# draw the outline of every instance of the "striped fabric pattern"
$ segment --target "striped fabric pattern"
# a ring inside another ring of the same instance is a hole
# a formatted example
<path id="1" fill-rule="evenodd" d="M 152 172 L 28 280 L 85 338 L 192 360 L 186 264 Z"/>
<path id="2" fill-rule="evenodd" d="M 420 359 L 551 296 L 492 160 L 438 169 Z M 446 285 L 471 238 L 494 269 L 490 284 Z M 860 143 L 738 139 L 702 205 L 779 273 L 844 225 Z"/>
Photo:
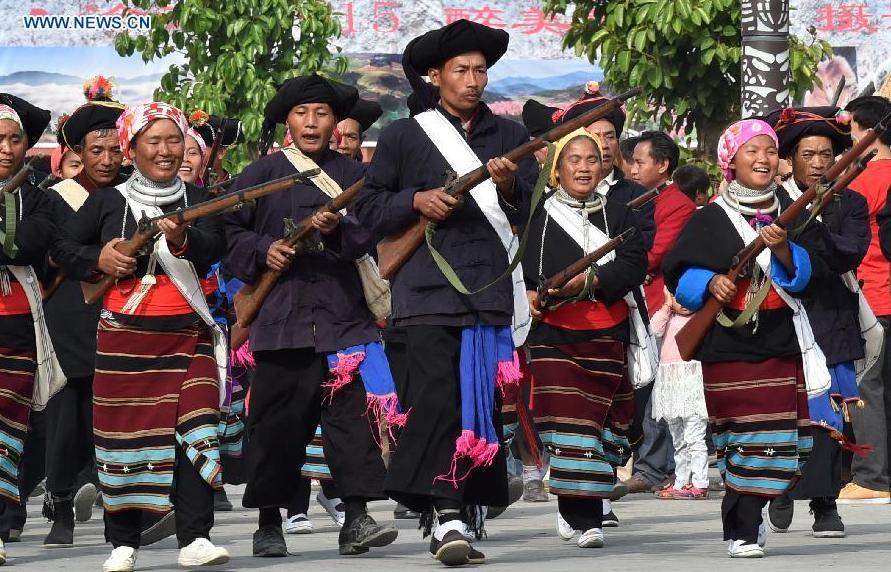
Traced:
<path id="1" fill-rule="evenodd" d="M 113 512 L 132 509 L 166 512 L 173 508 L 170 500 L 176 450 L 179 445 L 207 483 L 218 488 L 222 486 L 217 428 L 220 416 L 217 371 L 210 334 L 204 326 L 172 331 L 153 331 L 100 320 L 97 337 L 96 371 L 94 379 L 94 435 L 99 476 L 106 510 Z"/>
<path id="2" fill-rule="evenodd" d="M 559 495 L 599 498 L 609 497 L 614 485 L 614 473 L 604 447 L 604 426 L 611 410 L 614 395 L 626 377 L 625 351 L 623 343 L 614 340 L 598 339 L 589 342 L 561 345 L 530 345 L 532 360 L 531 368 L 534 379 L 535 424 L 543 443 L 550 453 L 550 492 Z"/>
<path id="3" fill-rule="evenodd" d="M 615 468 L 624 466 L 632 456 L 632 445 L 629 439 L 630 428 L 635 414 L 634 390 L 626 366 L 621 382 L 612 399 L 612 404 L 605 423 L 602 439 L 606 459 Z"/>
<path id="4" fill-rule="evenodd" d="M 220 444 L 220 454 L 239 459 L 243 453 L 243 439 L 246 428 L 245 423 L 245 402 L 247 391 L 235 377 L 232 381 L 232 396 L 228 411 L 221 412 L 221 417 L 217 428 Z"/>
<path id="5" fill-rule="evenodd" d="M 726 486 L 740 493 L 773 496 L 781 495 L 798 476 L 813 446 L 802 363 L 799 356 L 768 359 L 757 363 L 734 362 L 703 363 L 705 398 L 718 456 L 718 467 L 725 480 Z"/>
<path id="6" fill-rule="evenodd" d="M 0 348 L 0 500 L 13 504 L 19 504 L 18 469 L 24 443 L 28 430 L 36 367 L 36 356 L 34 352 L 5 348 Z"/>
<path id="7" fill-rule="evenodd" d="M 306 447 L 306 457 L 305 462 L 301 470 L 301 475 L 306 478 L 325 479 L 332 479 L 331 473 L 324 455 L 322 439 L 322 431 L 320 426 L 317 426 L 312 440 Z"/>

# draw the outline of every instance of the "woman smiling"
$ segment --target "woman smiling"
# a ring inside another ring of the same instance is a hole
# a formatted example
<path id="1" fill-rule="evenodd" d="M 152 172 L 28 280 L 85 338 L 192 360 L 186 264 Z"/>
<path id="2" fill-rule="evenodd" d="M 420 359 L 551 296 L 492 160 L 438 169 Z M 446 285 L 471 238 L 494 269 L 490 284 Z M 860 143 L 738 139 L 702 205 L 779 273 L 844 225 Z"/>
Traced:
<path id="1" fill-rule="evenodd" d="M 627 375 L 626 347 L 630 340 L 630 308 L 623 298 L 642 283 L 646 269 L 646 253 L 640 233 L 636 233 L 595 266 L 549 294 L 560 302 L 551 308 L 536 307 L 536 291 L 540 278 L 555 274 L 613 237 L 636 225 L 636 215 L 621 202 L 609 201 L 594 191 L 603 176 L 600 141 L 581 129 L 557 142 L 549 186 L 555 190 L 532 220 L 523 266 L 533 317 L 540 320 L 530 333 L 527 344 L 532 360 L 536 427 L 551 456 L 550 492 L 558 496 L 558 534 L 567 541 L 578 535 L 578 547 L 603 547 L 602 500 L 611 496 L 615 482 L 613 465 L 624 464 L 631 449 L 622 426 L 615 421 L 628 416 L 615 410 L 613 398 L 632 394 Z"/>

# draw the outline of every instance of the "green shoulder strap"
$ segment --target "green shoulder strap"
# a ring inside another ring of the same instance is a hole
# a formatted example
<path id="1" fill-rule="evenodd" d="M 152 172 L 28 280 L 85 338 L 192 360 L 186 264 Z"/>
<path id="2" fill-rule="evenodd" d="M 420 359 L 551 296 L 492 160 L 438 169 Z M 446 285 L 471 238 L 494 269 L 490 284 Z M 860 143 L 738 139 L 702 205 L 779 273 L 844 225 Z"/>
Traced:
<path id="1" fill-rule="evenodd" d="M 0 239 L 3 243 L 2 247 L 4 254 L 10 258 L 16 257 L 19 249 L 15 243 L 15 238 L 17 221 L 16 204 L 15 195 L 7 192 L 4 198 L 5 208 L 5 232 L 0 230 Z"/>
<path id="2" fill-rule="evenodd" d="M 531 199 L 530 208 L 526 226 L 520 238 L 520 242 L 517 252 L 504 272 L 489 283 L 476 290 L 470 290 L 466 287 L 450 264 L 434 246 L 432 242 L 437 226 L 433 220 L 428 223 L 425 230 L 426 243 L 433 259 L 439 269 L 452 287 L 462 294 L 467 295 L 475 295 L 487 289 L 511 274 L 523 258 L 529 230 L 532 218 L 545 190 L 554 160 L 554 147 L 553 143 L 547 143 L 548 149 L 548 156 L 536 182 Z"/>

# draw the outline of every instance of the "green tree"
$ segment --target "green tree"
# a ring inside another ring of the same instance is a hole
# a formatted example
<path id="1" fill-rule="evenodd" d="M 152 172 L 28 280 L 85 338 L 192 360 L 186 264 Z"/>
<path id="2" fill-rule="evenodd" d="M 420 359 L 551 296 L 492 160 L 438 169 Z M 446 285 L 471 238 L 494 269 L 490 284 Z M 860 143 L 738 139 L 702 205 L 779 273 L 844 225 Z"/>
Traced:
<path id="1" fill-rule="evenodd" d="M 331 52 L 330 40 L 340 35 L 341 25 L 329 2 L 322 0 L 181 0 L 171 7 L 171 0 L 123 0 L 127 8 L 147 11 L 153 15 L 151 29 L 144 34 L 134 35 L 124 32 L 117 35 L 115 44 L 118 54 L 128 56 L 138 51 L 146 62 L 172 54 L 181 54 L 186 62 L 173 64 L 163 76 L 153 97 L 177 106 L 187 113 L 199 109 L 214 114 L 242 119 L 246 143 L 227 156 L 227 166 L 237 171 L 256 155 L 264 108 L 282 82 L 289 78 L 314 71 L 326 71 L 340 74 L 347 70 L 347 59 Z"/>
<path id="2" fill-rule="evenodd" d="M 650 118 L 663 128 L 684 128 L 689 132 L 695 128 L 699 142 L 697 156 L 715 156 L 717 139 L 724 128 L 740 116 L 741 8 L 738 0 L 546 0 L 544 10 L 553 15 L 571 11 L 571 26 L 564 39 L 564 46 L 600 65 L 604 71 L 606 83 L 616 92 L 640 85 L 645 96 L 629 102 L 629 112 L 640 118 Z M 832 54 L 829 44 L 816 38 L 813 28 L 806 41 L 790 35 L 791 94 L 797 98 L 819 80 L 816 75 L 817 62 Z"/>

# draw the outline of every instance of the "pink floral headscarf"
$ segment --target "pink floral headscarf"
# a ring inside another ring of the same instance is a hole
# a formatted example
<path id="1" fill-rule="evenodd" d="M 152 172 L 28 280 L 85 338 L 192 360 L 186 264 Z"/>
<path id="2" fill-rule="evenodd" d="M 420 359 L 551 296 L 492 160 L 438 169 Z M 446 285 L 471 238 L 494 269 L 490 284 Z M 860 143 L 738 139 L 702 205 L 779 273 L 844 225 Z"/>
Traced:
<path id="1" fill-rule="evenodd" d="M 0 120 L 4 119 L 13 121 L 18 124 L 21 133 L 24 134 L 25 132 L 22 121 L 18 113 L 10 106 L 4 104 L 0 104 Z"/>
<path id="2" fill-rule="evenodd" d="M 152 102 L 129 107 L 121 114 L 116 123 L 121 149 L 125 158 L 132 160 L 131 145 L 132 140 L 147 126 L 152 122 L 159 119 L 170 119 L 175 123 L 185 137 L 189 128 L 189 123 L 184 113 L 175 106 L 162 102 Z"/>
<path id="3" fill-rule="evenodd" d="M 719 165 L 725 178 L 728 182 L 734 180 L 735 175 L 730 166 L 733 159 L 740 148 L 746 143 L 755 137 L 762 135 L 769 135 L 778 147 L 778 138 L 772 127 L 767 123 L 759 119 L 746 119 L 730 125 L 722 134 L 719 140 L 717 152 Z"/>

